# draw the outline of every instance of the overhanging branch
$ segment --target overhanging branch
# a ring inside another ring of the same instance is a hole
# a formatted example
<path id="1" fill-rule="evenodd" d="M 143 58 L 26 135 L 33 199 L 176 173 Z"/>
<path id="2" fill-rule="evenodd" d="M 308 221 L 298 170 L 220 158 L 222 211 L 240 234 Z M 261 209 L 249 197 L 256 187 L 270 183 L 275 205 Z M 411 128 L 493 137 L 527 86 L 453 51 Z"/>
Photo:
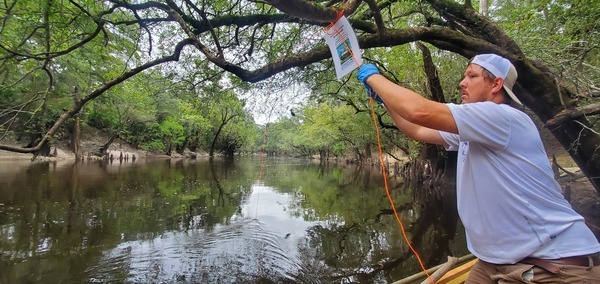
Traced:
<path id="1" fill-rule="evenodd" d="M 349 15 L 353 14 L 363 0 L 352 0 L 346 1 L 344 5 L 341 6 L 339 10 L 334 8 L 318 6 L 310 3 L 312 2 L 301 0 L 250 0 L 251 2 L 268 4 L 293 17 L 296 17 L 304 20 L 313 21 L 324 23 L 331 22 L 336 20 L 339 12 L 343 10 L 345 15 Z"/>
<path id="2" fill-rule="evenodd" d="M 172 61 L 177 61 L 183 48 L 192 42 L 189 40 L 185 40 L 178 43 L 173 54 L 149 62 L 137 67 L 106 83 L 101 86 L 76 103 L 74 107 L 70 110 L 63 112 L 53 125 L 44 135 L 40 141 L 34 147 L 19 147 L 8 145 L 4 145 L 0 144 L 0 150 L 4 150 L 21 153 L 36 153 L 56 134 L 65 121 L 79 113 L 85 104 L 101 95 L 113 87 L 141 72 L 148 69 L 161 64 Z"/>
<path id="3" fill-rule="evenodd" d="M 565 110 L 559 113 L 551 119 L 546 122 L 544 126 L 547 128 L 552 128 L 560 125 L 568 121 L 571 121 L 585 116 L 596 115 L 600 114 L 600 103 L 592 103 L 594 104 L 585 105 L 577 108 Z"/>

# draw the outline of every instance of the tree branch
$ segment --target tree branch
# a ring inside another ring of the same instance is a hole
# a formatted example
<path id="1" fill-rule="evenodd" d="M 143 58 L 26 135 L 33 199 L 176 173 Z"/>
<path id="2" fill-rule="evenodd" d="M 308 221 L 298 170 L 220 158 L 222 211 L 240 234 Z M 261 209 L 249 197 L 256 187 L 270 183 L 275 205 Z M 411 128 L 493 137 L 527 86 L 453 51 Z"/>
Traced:
<path id="1" fill-rule="evenodd" d="M 36 145 L 32 147 L 18 147 L 7 145 L 0 145 L 0 150 L 4 150 L 22 153 L 34 153 L 40 150 L 56 133 L 65 121 L 80 112 L 83 107 L 90 101 L 96 98 L 104 93 L 114 86 L 143 71 L 158 65 L 168 62 L 179 60 L 180 53 L 184 47 L 192 43 L 192 41 L 188 39 L 178 43 L 173 54 L 151 61 L 139 66 L 104 84 L 77 102 L 73 108 L 62 113 L 53 125 Z"/>
<path id="2" fill-rule="evenodd" d="M 577 108 L 573 109 L 568 109 L 564 110 L 556 115 L 552 118 L 547 121 L 543 126 L 547 128 L 552 128 L 561 125 L 567 121 L 571 121 L 580 118 L 584 116 L 595 115 L 600 114 L 600 103 L 594 103 Z"/>
<path id="3" fill-rule="evenodd" d="M 250 2 L 261 3 L 265 3 L 270 5 L 291 16 L 306 20 L 324 23 L 332 22 L 337 20 L 338 10 L 333 8 L 317 6 L 308 1 L 298 0 L 249 0 Z M 363 0 L 349 0 L 340 8 L 344 11 L 344 15 L 349 15 L 353 14 Z"/>
<path id="4" fill-rule="evenodd" d="M 367 3 L 372 12 L 377 26 L 378 32 L 381 36 L 385 36 L 386 32 L 385 24 L 384 24 L 379 8 L 375 2 L 374 0 L 365 0 Z"/>

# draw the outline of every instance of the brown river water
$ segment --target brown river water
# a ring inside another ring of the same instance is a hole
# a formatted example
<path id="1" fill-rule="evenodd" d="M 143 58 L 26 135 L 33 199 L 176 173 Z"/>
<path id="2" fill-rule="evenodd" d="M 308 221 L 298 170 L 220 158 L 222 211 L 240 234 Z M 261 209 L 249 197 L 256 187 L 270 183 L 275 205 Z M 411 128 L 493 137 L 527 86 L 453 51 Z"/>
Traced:
<path id="1" fill-rule="evenodd" d="M 105 163 L 100 161 L 31 163 L 22 161 L 0 161 L 0 283 L 389 283 L 422 271 L 415 256 L 410 252 L 387 198 L 380 169 L 327 165 L 296 159 L 267 159 L 261 172 L 260 159 L 247 157 L 228 162 L 220 160 L 140 160 L 124 163 Z M 428 268 L 445 262 L 448 255 L 459 256 L 467 254 L 463 230 L 456 214 L 454 197 L 436 193 L 430 188 L 412 189 L 398 176 L 388 178 L 394 203 L 412 244 Z"/>

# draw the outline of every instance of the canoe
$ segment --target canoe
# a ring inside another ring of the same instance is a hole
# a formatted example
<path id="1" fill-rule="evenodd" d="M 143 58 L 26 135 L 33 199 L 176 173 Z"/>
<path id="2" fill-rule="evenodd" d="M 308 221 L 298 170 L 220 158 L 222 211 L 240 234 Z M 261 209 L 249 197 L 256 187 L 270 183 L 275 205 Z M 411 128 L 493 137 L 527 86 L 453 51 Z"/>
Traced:
<path id="1" fill-rule="evenodd" d="M 474 259 L 467 262 L 449 271 L 442 276 L 439 280 L 434 283 L 438 284 L 463 284 L 466 280 L 469 274 L 472 267 L 478 259 Z"/>
<path id="2" fill-rule="evenodd" d="M 426 272 L 434 279 L 436 284 L 463 284 L 468 276 L 471 268 L 477 260 L 472 254 L 471 254 L 458 258 L 448 256 L 448 262 L 429 269 Z M 425 272 L 420 272 L 415 274 L 394 282 L 391 284 L 403 284 L 426 283 L 431 283 L 426 276 Z M 459 266 L 454 267 L 455 265 Z"/>

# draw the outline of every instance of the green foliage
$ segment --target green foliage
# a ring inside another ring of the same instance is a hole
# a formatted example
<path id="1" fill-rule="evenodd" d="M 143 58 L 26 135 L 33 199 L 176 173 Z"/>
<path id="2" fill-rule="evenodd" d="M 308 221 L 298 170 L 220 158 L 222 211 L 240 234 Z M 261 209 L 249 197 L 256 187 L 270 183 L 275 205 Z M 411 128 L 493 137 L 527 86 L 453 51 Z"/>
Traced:
<path id="1" fill-rule="evenodd" d="M 162 152 L 166 151 L 166 145 L 162 142 L 164 141 L 156 140 L 151 140 L 141 145 L 141 149 L 152 152 L 158 152 L 158 151 Z"/>
<path id="2" fill-rule="evenodd" d="M 211 152 L 218 151 L 228 155 L 240 149 L 242 145 L 247 145 L 256 140 L 257 133 L 252 117 L 246 113 L 245 106 L 245 101 L 240 99 L 232 89 L 223 89 L 219 84 L 215 84 L 208 87 L 203 95 L 200 99 L 198 107 L 201 111 L 202 116 L 205 117 L 211 128 L 200 138 L 200 144 Z"/>
<path id="3" fill-rule="evenodd" d="M 106 8 L 102 3 L 92 1 L 80 2 L 78 7 L 69 2 L 35 1 L 15 1 L 7 2 L 0 13 L 2 20 L 0 43 L 3 47 L 0 51 L 0 89 L 3 94 L 14 94 L 0 98 L 0 121 L 9 123 L 12 129 L 40 135 L 55 121 L 57 115 L 72 107 L 74 102 L 108 78 L 113 78 L 122 71 L 126 64 L 124 58 L 135 59 L 137 55 L 131 56 L 136 47 L 133 39 L 139 30 L 130 27 L 113 34 L 111 29 L 105 29 L 104 35 L 108 38 L 94 37 L 79 48 L 73 48 L 84 39 L 94 34 L 98 28 L 97 22 L 87 15 L 98 13 Z M 92 112 L 93 119 L 104 125 L 115 124 L 113 119 Z M 116 44 L 107 38 L 120 40 Z"/>
<path id="4" fill-rule="evenodd" d="M 167 118 L 167 119 L 160 123 L 159 129 L 162 136 L 165 141 L 170 144 L 179 143 L 183 141 L 184 137 L 184 128 L 178 121 L 171 117 Z"/>
<path id="5" fill-rule="evenodd" d="M 327 102 L 319 103 L 312 101 L 293 117 L 284 119 L 268 125 L 267 130 L 268 143 L 266 148 L 266 152 L 305 157 L 317 154 L 331 155 L 340 157 L 347 155 L 362 159 L 368 154 L 364 151 L 377 144 L 372 120 L 367 112 L 356 114 L 353 108 L 345 104 Z"/>
<path id="6" fill-rule="evenodd" d="M 559 0 L 555 1 L 545 0 L 532 0 L 530 1 L 505 1 L 490 9 L 490 15 L 519 45 L 528 56 L 550 67 L 557 76 L 557 80 L 565 82 L 578 89 L 578 93 L 585 96 L 598 90 L 590 89 L 590 86 L 598 86 L 600 82 L 600 73 L 598 69 L 600 65 L 600 50 L 598 44 L 600 40 L 600 5 L 589 0 L 577 0 L 573 1 Z"/>
<path id="7" fill-rule="evenodd" d="M 85 124 L 114 133 L 133 144 L 147 149 L 176 150 L 193 149 L 225 152 L 262 150 L 263 134 L 249 113 L 248 102 L 256 99 L 261 113 L 274 112 L 270 103 L 278 100 L 294 83 L 310 89 L 309 100 L 293 106 L 298 116 L 284 117 L 268 125 L 266 151 L 270 153 L 304 156 L 319 154 L 338 156 L 353 155 L 360 159 L 368 157 L 376 142 L 373 122 L 362 85 L 350 77 L 335 82 L 331 59 L 282 72 L 266 83 L 248 83 L 223 71 L 191 47 L 180 54 L 179 62 L 163 64 L 121 82 L 87 104 L 79 115 Z M 73 108 L 74 102 L 135 67 L 172 52 L 176 42 L 186 37 L 175 22 L 153 20 L 169 18 L 163 9 L 138 9 L 135 16 L 127 7 L 111 10 L 115 2 L 81 1 L 49 1 L 32 0 L 3 3 L 0 45 L 0 101 L 2 130 L 10 127 L 31 135 L 41 135 L 63 111 Z M 513 38 L 529 57 L 539 60 L 559 75 L 557 79 L 576 87 L 585 95 L 594 91 L 593 86 L 600 86 L 600 65 L 598 21 L 600 8 L 589 0 L 542 0 L 520 1 L 509 0 L 490 5 L 490 18 Z M 238 1 L 206 1 L 201 7 L 215 25 L 211 34 L 188 19 L 190 26 L 197 30 L 200 42 L 207 43 L 218 40 L 227 60 L 234 66 L 250 69 L 324 45 L 319 34 L 321 26 L 291 20 L 267 4 L 252 3 L 247 6 Z M 388 47 L 364 49 L 365 62 L 376 62 L 385 74 L 411 89 L 429 97 L 429 90 L 423 70 L 422 55 L 416 44 L 411 43 Z M 442 24 L 436 11 L 427 2 L 403 1 L 401 5 L 394 5 L 393 1 L 381 6 L 383 19 L 388 29 L 399 29 Z M 448 102 L 459 102 L 457 86 L 466 62 L 464 58 L 429 46 Z M 384 150 L 400 149 L 409 154 L 420 147 L 393 129 L 381 129 Z M 372 18 L 367 5 L 361 5 L 351 18 L 356 24 Z M 265 19 L 272 17 L 273 22 L 254 22 L 242 17 L 259 15 Z M 385 123 L 392 124 L 383 109 L 376 106 L 375 110 Z M 130 24 L 141 19 L 150 20 L 143 25 Z M 237 21 L 232 25 L 220 25 L 222 20 Z M 207 49 L 217 52 L 219 48 L 207 44 Z M 250 93 L 261 97 L 248 99 Z M 365 32 L 357 28 L 359 35 Z"/>
<path id="8" fill-rule="evenodd" d="M 119 76 L 130 66 L 137 64 L 142 55 L 138 40 L 140 29 L 119 25 L 104 28 L 104 37 L 96 37 L 83 46 L 62 55 L 51 58 L 45 66 L 40 65 L 41 61 L 20 59 L 12 55 L 9 51 L 31 56 L 44 53 L 63 52 L 93 33 L 99 26 L 91 18 L 81 14 L 83 9 L 91 15 L 108 8 L 99 2 L 78 3 L 78 8 L 69 3 L 51 3 L 47 2 L 25 3 L 20 1 L 10 10 L 3 27 L 2 45 L 8 48 L 0 51 L 5 59 L 0 68 L 2 79 L 0 105 L 3 109 L 18 107 L 25 111 L 12 119 L 17 119 L 15 126 L 19 127 L 28 122 L 31 126 L 29 132 L 41 133 L 59 112 L 72 107 L 74 101 L 83 97 L 102 84 Z M 135 145 L 148 149 L 167 151 L 180 148 L 201 146 L 200 140 L 207 131 L 218 129 L 221 122 L 217 118 L 221 104 L 233 106 L 232 110 L 241 118 L 223 129 L 224 137 L 238 141 L 240 146 L 252 139 L 249 124 L 253 119 L 243 111 L 244 104 L 234 99 L 235 95 L 231 91 L 222 100 L 216 93 L 222 86 L 208 84 L 198 88 L 189 88 L 187 79 L 195 80 L 194 68 L 207 68 L 207 62 L 195 60 L 196 65 L 179 77 L 181 66 L 172 71 L 168 65 L 150 72 L 143 72 L 113 87 L 101 96 L 92 101 L 85 107 L 80 116 L 85 124 L 115 133 Z M 105 19 L 115 22 L 135 19 L 130 15 L 118 12 L 105 15 Z M 216 99 L 212 105 L 202 105 L 197 94 L 212 93 Z M 211 4 L 216 13 L 233 8 L 227 0 Z M 49 24 L 49 30 L 39 27 L 46 20 Z M 234 82 L 243 88 L 249 88 L 238 80 Z M 27 21 L 15 21 L 20 17 L 25 17 Z M 219 73 L 205 72 L 208 77 Z M 46 42 L 53 43 L 47 47 Z"/>

